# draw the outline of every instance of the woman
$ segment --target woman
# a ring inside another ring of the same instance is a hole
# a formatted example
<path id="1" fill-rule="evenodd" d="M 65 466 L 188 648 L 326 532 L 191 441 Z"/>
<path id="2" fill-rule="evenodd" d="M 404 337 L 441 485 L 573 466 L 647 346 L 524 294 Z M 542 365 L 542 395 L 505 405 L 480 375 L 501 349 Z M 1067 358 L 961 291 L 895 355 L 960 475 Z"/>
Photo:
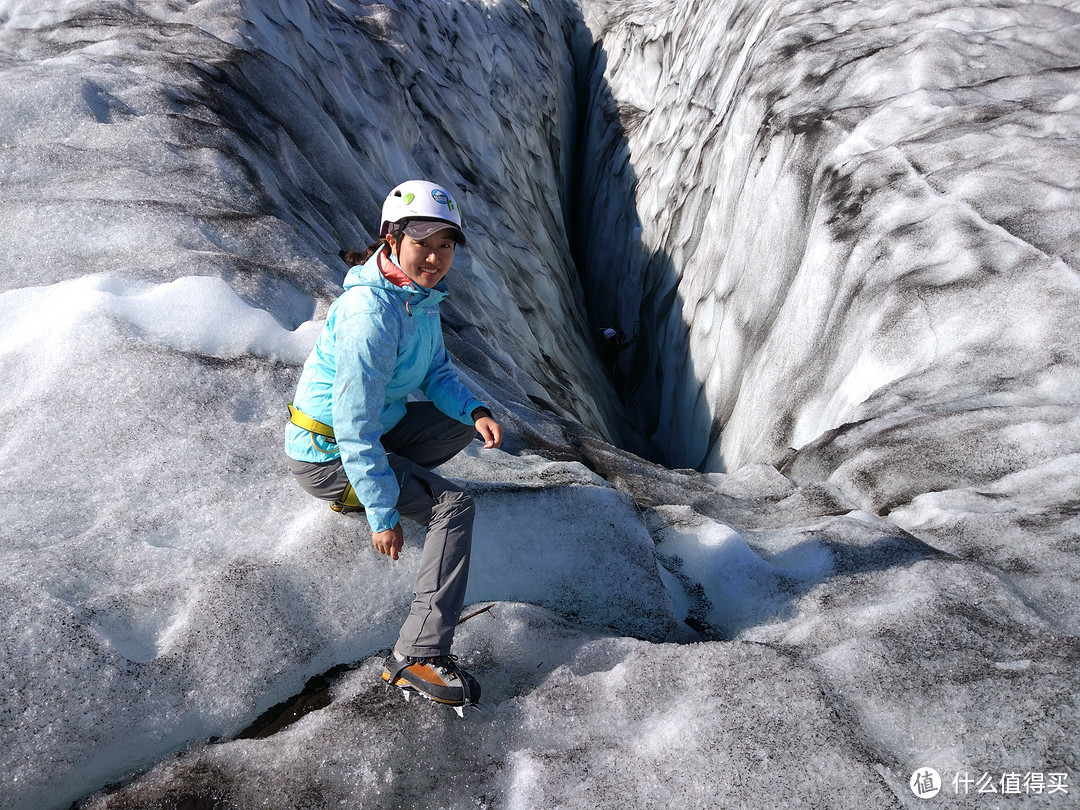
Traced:
<path id="1" fill-rule="evenodd" d="M 443 344 L 438 304 L 448 293 L 443 281 L 452 264 L 456 246 L 465 243 L 460 212 L 451 195 L 431 182 L 412 180 L 393 188 L 382 207 L 381 239 L 363 265 L 352 267 L 301 374 L 285 438 L 290 468 L 302 488 L 342 512 L 365 510 L 375 549 L 396 561 L 403 546 L 400 517 L 407 517 L 428 527 L 411 609 L 382 673 L 388 683 L 458 707 L 478 701 L 480 685 L 449 656 L 454 632 L 463 606 L 468 572 L 474 508 L 469 494 L 430 471 L 459 453 L 478 433 L 487 449 L 501 446 L 502 427 L 460 381 Z M 422 389 L 428 401 L 405 402 L 415 389 Z"/>

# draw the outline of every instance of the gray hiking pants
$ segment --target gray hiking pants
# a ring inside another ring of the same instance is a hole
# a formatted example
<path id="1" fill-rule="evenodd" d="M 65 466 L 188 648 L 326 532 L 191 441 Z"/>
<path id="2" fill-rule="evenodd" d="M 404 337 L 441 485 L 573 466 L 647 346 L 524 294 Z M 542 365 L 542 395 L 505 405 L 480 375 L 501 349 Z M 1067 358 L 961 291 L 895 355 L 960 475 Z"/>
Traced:
<path id="1" fill-rule="evenodd" d="M 404 655 L 419 657 L 448 655 L 465 599 L 475 509 L 471 495 L 430 471 L 459 453 L 476 435 L 475 429 L 445 416 L 431 402 L 408 402 L 406 416 L 380 438 L 401 489 L 397 506 L 399 514 L 427 527 L 420 569 L 414 585 L 414 595 L 409 615 L 401 629 L 395 649 Z M 290 469 L 303 489 L 318 498 L 332 502 L 341 496 L 348 481 L 340 460 L 321 463 L 300 462 L 289 458 Z"/>

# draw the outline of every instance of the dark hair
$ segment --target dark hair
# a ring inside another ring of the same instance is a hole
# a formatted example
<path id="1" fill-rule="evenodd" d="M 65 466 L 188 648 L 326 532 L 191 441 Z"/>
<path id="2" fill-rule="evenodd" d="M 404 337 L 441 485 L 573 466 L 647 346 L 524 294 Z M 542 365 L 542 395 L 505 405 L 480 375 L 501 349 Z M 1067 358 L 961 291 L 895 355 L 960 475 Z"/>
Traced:
<path id="1" fill-rule="evenodd" d="M 343 250 L 339 251 L 339 256 L 351 267 L 361 265 L 365 263 L 386 243 L 383 238 L 374 242 L 362 251 L 356 250 Z"/>

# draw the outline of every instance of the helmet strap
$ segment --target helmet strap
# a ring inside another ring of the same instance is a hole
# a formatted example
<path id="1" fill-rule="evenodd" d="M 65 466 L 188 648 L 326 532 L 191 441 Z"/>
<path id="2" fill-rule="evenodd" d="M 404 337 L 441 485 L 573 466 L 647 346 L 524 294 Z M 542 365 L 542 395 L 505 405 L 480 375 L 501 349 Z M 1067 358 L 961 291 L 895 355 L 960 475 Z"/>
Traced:
<path id="1" fill-rule="evenodd" d="M 394 223 L 387 234 L 388 237 L 392 236 L 394 241 L 391 245 L 387 239 L 390 249 L 390 254 L 393 255 L 397 253 L 401 244 L 405 226 L 403 223 Z"/>

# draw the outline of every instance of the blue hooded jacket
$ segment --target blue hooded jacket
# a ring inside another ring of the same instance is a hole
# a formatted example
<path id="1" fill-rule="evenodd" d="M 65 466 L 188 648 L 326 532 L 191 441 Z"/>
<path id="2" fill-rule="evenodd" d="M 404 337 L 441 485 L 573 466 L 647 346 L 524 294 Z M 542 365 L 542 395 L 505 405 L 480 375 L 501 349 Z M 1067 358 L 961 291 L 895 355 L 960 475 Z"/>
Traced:
<path id="1" fill-rule="evenodd" d="M 344 282 L 345 292 L 330 306 L 324 326 L 304 366 L 294 399 L 294 406 L 308 416 L 333 428 L 337 444 L 291 423 L 286 428 L 285 447 L 287 455 L 299 461 L 326 462 L 339 458 L 374 532 L 395 527 L 401 517 L 396 508 L 400 488 L 379 439 L 405 415 L 407 397 L 419 388 L 441 411 L 464 424 L 473 425 L 472 411 L 483 406 L 460 381 L 443 344 L 438 304 L 449 294 L 443 282 L 430 289 L 411 283 L 400 288 L 381 274 L 378 262 L 383 249 L 362 265 L 351 268 Z"/>

